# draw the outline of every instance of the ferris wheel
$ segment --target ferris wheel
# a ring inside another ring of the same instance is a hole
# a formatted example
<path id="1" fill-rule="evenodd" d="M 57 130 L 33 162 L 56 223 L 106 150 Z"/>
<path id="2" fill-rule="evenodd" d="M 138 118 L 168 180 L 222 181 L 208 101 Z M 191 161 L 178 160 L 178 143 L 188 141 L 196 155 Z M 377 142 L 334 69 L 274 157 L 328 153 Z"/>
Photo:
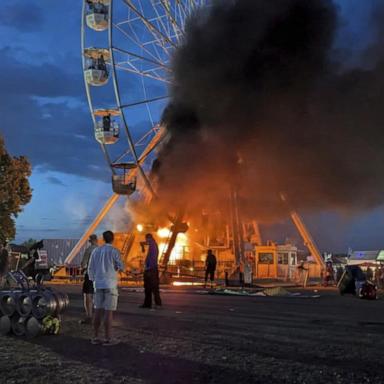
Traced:
<path id="1" fill-rule="evenodd" d="M 165 130 L 159 123 L 161 114 L 168 101 L 168 85 L 173 81 L 170 64 L 173 51 L 179 45 L 183 38 L 185 23 L 197 8 L 204 6 L 210 0 L 83 0 L 81 37 L 84 77 L 88 102 L 94 126 L 95 139 L 99 142 L 112 174 L 112 188 L 116 195 L 130 195 L 136 191 L 154 193 L 148 174 L 155 155 L 155 149 L 165 137 Z"/>

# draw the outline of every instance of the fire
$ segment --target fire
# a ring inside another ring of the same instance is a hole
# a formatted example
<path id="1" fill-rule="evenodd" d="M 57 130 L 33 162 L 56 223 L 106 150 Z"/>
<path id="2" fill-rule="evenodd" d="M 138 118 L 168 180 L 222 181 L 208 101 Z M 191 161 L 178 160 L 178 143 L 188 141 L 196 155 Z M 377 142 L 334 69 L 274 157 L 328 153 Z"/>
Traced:
<path id="1" fill-rule="evenodd" d="M 184 233 L 179 233 L 176 240 L 176 243 L 171 253 L 169 262 L 174 262 L 177 260 L 183 259 L 186 254 L 188 253 L 189 249 L 189 243 L 187 235 Z M 159 251 L 161 256 L 166 250 L 169 243 L 165 240 L 170 237 L 171 233 L 170 229 L 165 227 L 160 229 L 156 232 L 158 237 L 163 240 L 159 244 Z"/>
<path id="2" fill-rule="evenodd" d="M 158 229 L 157 234 L 158 237 L 162 239 L 168 239 L 166 238 L 170 237 L 171 233 L 170 229 L 169 229 L 165 227 L 166 228 L 162 228 Z"/>
<path id="3" fill-rule="evenodd" d="M 142 224 L 137 224 L 136 228 L 138 232 L 142 232 L 144 228 Z"/>

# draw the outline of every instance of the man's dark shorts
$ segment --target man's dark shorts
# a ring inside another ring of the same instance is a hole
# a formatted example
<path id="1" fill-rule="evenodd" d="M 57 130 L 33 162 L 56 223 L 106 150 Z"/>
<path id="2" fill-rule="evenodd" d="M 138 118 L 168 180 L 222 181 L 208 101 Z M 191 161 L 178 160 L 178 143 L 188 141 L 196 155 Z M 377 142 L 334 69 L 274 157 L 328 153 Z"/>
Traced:
<path id="1" fill-rule="evenodd" d="M 84 279 L 83 286 L 82 290 L 84 294 L 94 294 L 93 280 L 92 282 L 89 278 L 89 276 L 87 273 L 84 275 Z"/>

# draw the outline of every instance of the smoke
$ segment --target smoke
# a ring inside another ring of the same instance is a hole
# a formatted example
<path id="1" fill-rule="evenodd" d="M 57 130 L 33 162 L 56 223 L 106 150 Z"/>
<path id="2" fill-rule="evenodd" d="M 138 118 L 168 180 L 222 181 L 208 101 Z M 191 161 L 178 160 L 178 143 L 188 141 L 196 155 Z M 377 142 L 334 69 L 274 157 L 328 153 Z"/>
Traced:
<path id="1" fill-rule="evenodd" d="M 375 65 L 369 69 L 359 68 L 341 72 L 341 67 L 331 55 L 339 20 L 337 8 L 331 0 L 222 0 L 196 14 L 188 22 L 183 43 L 176 51 L 173 60 L 174 81 L 171 91 L 172 98 L 163 115 L 163 121 L 169 131 L 170 139 L 160 152 L 156 172 L 160 198 L 168 208 L 187 203 L 191 209 L 207 207 L 222 208 L 232 188 L 238 191 L 244 214 L 260 219 L 269 219 L 282 213 L 278 195 L 283 191 L 296 208 L 311 211 L 330 209 L 348 211 L 368 208 L 384 203 L 384 66 L 378 53 L 383 49 L 377 46 L 370 52 L 376 55 Z"/>
<path id="2" fill-rule="evenodd" d="M 373 44 L 366 50 L 365 55 L 365 61 L 367 66 L 372 65 L 372 61 L 375 65 L 379 61 L 384 61 L 384 22 L 383 24 L 384 16 L 384 3 L 380 0 L 374 0 L 372 8 L 372 22 L 373 30 L 375 34 L 375 40 Z"/>

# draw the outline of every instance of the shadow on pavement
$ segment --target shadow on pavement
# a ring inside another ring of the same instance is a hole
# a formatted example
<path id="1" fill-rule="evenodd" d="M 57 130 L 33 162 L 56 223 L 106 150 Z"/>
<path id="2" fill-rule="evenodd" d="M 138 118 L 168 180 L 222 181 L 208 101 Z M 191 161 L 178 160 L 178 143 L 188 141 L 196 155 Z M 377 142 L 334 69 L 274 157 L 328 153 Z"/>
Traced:
<path id="1" fill-rule="evenodd" d="M 74 360 L 111 372 L 116 377 L 127 376 L 133 378 L 141 379 L 147 382 L 155 384 L 172 383 L 233 383 L 242 381 L 247 382 L 258 383 L 254 376 L 244 371 L 228 368 L 224 366 L 212 365 L 196 362 L 179 357 L 167 356 L 162 354 L 147 352 L 142 352 L 126 343 L 121 343 L 114 346 L 106 347 L 99 345 L 92 345 L 89 340 L 65 335 L 61 335 L 56 337 L 43 337 L 31 340 L 29 342 L 49 348 L 55 353 L 67 359 Z"/>

